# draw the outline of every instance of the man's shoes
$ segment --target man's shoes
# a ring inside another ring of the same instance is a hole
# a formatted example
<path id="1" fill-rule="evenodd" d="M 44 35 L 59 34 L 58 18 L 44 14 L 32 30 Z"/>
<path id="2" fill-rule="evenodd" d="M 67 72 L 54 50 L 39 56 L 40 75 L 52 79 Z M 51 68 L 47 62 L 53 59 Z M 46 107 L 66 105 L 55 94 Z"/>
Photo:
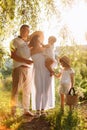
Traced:
<path id="1" fill-rule="evenodd" d="M 33 117 L 34 115 L 32 112 L 28 111 L 26 112 L 24 112 L 24 116 L 29 116 Z"/>

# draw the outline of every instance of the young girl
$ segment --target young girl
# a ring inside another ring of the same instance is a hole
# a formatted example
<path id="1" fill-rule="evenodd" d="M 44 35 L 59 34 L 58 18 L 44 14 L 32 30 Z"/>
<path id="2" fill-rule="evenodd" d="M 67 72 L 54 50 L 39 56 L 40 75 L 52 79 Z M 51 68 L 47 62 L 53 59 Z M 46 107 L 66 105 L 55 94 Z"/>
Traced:
<path id="1" fill-rule="evenodd" d="M 71 87 L 72 89 L 74 82 L 74 71 L 71 67 L 70 63 L 70 59 L 66 56 L 62 56 L 64 57 L 59 58 L 59 62 L 60 62 L 62 68 L 61 69 L 60 73 L 54 75 L 58 78 L 60 77 L 60 85 L 59 90 L 61 102 L 61 109 L 64 110 L 64 104 L 65 100 L 64 99 L 64 95 L 65 97 L 67 93 L 68 95 L 68 93 Z"/>

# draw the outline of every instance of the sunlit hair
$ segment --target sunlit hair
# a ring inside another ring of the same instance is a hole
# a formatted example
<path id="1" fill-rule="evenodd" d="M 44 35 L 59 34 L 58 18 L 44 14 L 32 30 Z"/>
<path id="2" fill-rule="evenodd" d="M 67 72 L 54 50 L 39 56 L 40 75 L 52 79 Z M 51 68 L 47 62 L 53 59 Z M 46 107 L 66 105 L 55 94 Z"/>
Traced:
<path id="1" fill-rule="evenodd" d="M 52 41 L 50 42 L 55 43 L 57 39 L 56 38 L 55 36 L 50 36 L 48 39 L 48 41 Z"/>
<path id="2" fill-rule="evenodd" d="M 20 31 L 21 30 L 27 27 L 28 28 L 30 28 L 29 25 L 24 24 L 20 27 Z"/>
<path id="3" fill-rule="evenodd" d="M 31 41 L 32 37 L 35 37 L 33 36 L 38 35 L 40 38 L 42 42 L 44 39 L 44 33 L 41 31 L 36 31 L 32 33 L 29 37 L 29 41 Z"/>
<path id="4" fill-rule="evenodd" d="M 51 35 L 48 39 L 48 43 L 51 45 L 53 45 L 56 41 L 57 40 L 56 37 L 52 36 Z"/>
<path id="5" fill-rule="evenodd" d="M 29 44 L 29 47 L 34 47 L 38 39 L 39 39 L 39 35 L 34 35 L 31 40 Z"/>
<path id="6" fill-rule="evenodd" d="M 59 58 L 59 62 L 62 63 L 63 63 L 63 67 L 71 67 L 70 59 L 66 56 L 61 56 L 63 57 Z"/>

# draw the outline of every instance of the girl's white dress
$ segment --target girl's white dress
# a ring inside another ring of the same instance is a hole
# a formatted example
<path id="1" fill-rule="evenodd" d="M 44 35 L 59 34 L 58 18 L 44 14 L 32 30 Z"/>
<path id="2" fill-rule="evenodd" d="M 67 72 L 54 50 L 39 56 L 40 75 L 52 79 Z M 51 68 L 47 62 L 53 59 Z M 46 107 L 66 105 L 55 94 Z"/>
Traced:
<path id="1" fill-rule="evenodd" d="M 67 94 L 69 91 L 71 87 L 71 79 L 70 75 L 75 73 L 73 69 L 71 68 L 66 70 L 62 69 L 60 73 L 61 73 L 60 85 L 59 89 L 59 93 Z"/>
<path id="2" fill-rule="evenodd" d="M 39 110 L 43 109 L 48 110 L 46 109 L 54 108 L 55 104 L 55 98 L 54 83 L 54 77 L 51 76 L 50 78 L 50 74 L 48 70 L 45 66 L 45 57 L 43 53 L 41 53 L 43 52 L 32 55 L 32 58 L 34 62 L 34 84 L 32 90 L 32 109 L 35 110 Z"/>

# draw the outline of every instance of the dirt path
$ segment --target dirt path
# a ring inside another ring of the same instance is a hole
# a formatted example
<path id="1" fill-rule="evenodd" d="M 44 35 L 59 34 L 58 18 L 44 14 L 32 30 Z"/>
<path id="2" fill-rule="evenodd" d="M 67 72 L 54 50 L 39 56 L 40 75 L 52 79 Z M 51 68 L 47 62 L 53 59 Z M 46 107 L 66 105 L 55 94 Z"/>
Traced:
<path id="1" fill-rule="evenodd" d="M 26 116 L 21 116 L 23 117 L 19 117 L 17 120 L 20 120 L 21 119 L 22 121 L 20 125 L 17 129 L 18 130 L 50 130 L 50 123 L 46 121 L 45 117 L 38 117 L 40 118 Z M 6 126 L 1 126 L 0 124 L 0 130 L 13 130 L 11 129 L 6 128 Z M 19 118 L 20 118 L 20 119 L 19 119 Z"/>
<path id="2" fill-rule="evenodd" d="M 25 122 L 23 123 L 21 127 L 24 129 L 22 130 L 50 130 L 50 123 L 46 121 L 44 117 L 34 118 L 27 117 L 29 118 L 25 118 Z"/>

